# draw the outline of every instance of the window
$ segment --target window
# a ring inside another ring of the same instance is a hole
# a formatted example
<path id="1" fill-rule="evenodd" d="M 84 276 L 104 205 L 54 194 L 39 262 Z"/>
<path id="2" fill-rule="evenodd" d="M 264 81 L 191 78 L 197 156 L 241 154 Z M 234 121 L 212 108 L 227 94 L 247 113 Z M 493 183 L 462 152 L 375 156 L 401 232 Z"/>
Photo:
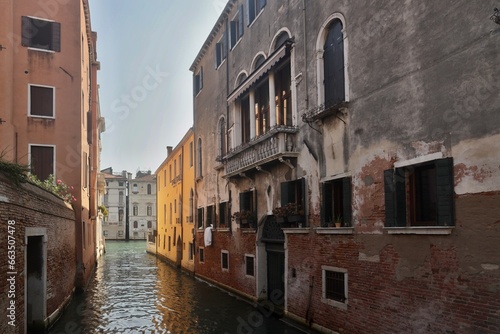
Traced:
<path id="1" fill-rule="evenodd" d="M 139 233 L 136 231 L 134 231 L 133 234 L 134 237 L 138 237 Z"/>
<path id="2" fill-rule="evenodd" d="M 138 192 L 138 188 L 137 184 L 133 184 L 133 187 L 132 192 L 135 194 L 139 193 Z"/>
<path id="3" fill-rule="evenodd" d="M 189 253 L 188 258 L 191 262 L 193 260 L 194 250 L 193 243 L 189 243 Z"/>
<path id="4" fill-rule="evenodd" d="M 55 118 L 55 89 L 54 87 L 35 85 L 29 84 L 29 115 L 38 117 Z"/>
<path id="5" fill-rule="evenodd" d="M 194 193 L 193 189 L 190 190 L 189 207 L 189 217 L 188 222 L 193 222 L 194 210 Z"/>
<path id="6" fill-rule="evenodd" d="M 212 225 L 213 226 L 214 226 L 215 214 L 215 212 L 214 205 L 209 205 L 211 206 L 207 206 L 207 210 L 206 225 L 208 227 Z"/>
<path id="7" fill-rule="evenodd" d="M 173 210 L 172 203 L 170 203 L 169 217 L 169 221 L 171 225 L 173 221 Z"/>
<path id="8" fill-rule="evenodd" d="M 275 75 L 275 89 L 276 97 L 275 95 L 276 107 L 276 121 L 278 125 L 292 125 L 292 110 L 291 87 L 291 80 L 290 63 L 288 62 L 285 66 L 278 70 Z M 288 37 L 287 33 L 283 34 Z"/>
<path id="9" fill-rule="evenodd" d="M 137 205 L 133 205 L 133 216 L 138 216 L 138 207 Z"/>
<path id="10" fill-rule="evenodd" d="M 388 170 L 384 172 L 386 227 L 436 226 L 454 226 L 454 199 L 453 158 L 445 158 Z"/>
<path id="11" fill-rule="evenodd" d="M 198 208 L 197 213 L 197 225 L 198 229 L 202 229 L 204 226 L 204 208 Z"/>
<path id="12" fill-rule="evenodd" d="M 118 237 L 122 238 L 124 235 L 124 231 L 120 230 L 119 232 L 118 230 Z"/>
<path id="13" fill-rule="evenodd" d="M 250 26 L 261 11 L 266 5 L 266 0 L 247 0 L 247 13 L 246 11 L 247 17 L 247 26 Z"/>
<path id="14" fill-rule="evenodd" d="M 230 226 L 229 211 L 229 207 L 228 202 L 223 202 L 219 203 L 219 214 L 218 227 L 221 228 L 227 228 Z"/>
<path id="15" fill-rule="evenodd" d="M 203 86 L 203 67 L 201 67 L 198 73 L 193 76 L 193 86 L 194 96 L 195 96 L 202 90 Z"/>
<path id="16" fill-rule="evenodd" d="M 163 172 L 164 176 L 163 174 L 164 182 L 164 187 L 166 187 L 167 182 L 166 173 L 166 169 L 164 169 Z"/>
<path id="17" fill-rule="evenodd" d="M 152 216 L 152 207 L 153 206 L 149 205 L 147 207 L 147 216 Z"/>
<path id="18" fill-rule="evenodd" d="M 164 209 L 164 225 L 166 225 L 166 222 L 167 218 L 166 220 L 167 212 L 166 205 L 165 203 L 163 207 Z"/>
<path id="19" fill-rule="evenodd" d="M 217 69 L 223 62 L 226 58 L 227 56 L 226 37 L 226 33 L 224 32 L 222 37 L 220 39 L 216 44 L 215 48 L 216 52 L 216 61 L 215 68 Z"/>
<path id="20" fill-rule="evenodd" d="M 179 175 L 178 173 L 179 178 L 179 180 L 182 175 L 182 170 L 183 166 L 182 161 L 182 154 L 180 154 L 179 157 Z"/>
<path id="21" fill-rule="evenodd" d="M 61 50 L 61 40 L 60 23 L 41 19 L 36 19 L 31 17 L 23 16 L 22 19 L 22 46 L 45 50 L 60 52 Z"/>
<path id="22" fill-rule="evenodd" d="M 269 85 L 267 80 L 257 88 L 255 92 L 255 114 L 256 122 L 255 120 L 256 130 L 256 136 L 262 135 L 268 131 L 270 127 L 269 108 Z"/>
<path id="23" fill-rule="evenodd" d="M 250 126 L 251 128 L 250 119 L 250 104 L 248 95 L 242 99 L 240 104 L 241 112 L 241 141 L 242 143 L 246 143 L 250 141 Z"/>
<path id="24" fill-rule="evenodd" d="M 172 170 L 172 166 L 170 163 L 169 168 L 169 181 L 172 182 L 173 178 Z"/>
<path id="25" fill-rule="evenodd" d="M 151 184 L 147 184 L 147 194 L 150 195 L 151 195 L 152 191 L 152 186 Z"/>
<path id="26" fill-rule="evenodd" d="M 204 263 L 204 248 L 200 247 L 199 250 L 199 261 L 200 263 Z"/>
<path id="27" fill-rule="evenodd" d="M 189 147 L 190 148 L 189 159 L 190 167 L 194 166 L 193 165 L 194 155 L 193 145 L 193 142 L 190 142 Z"/>
<path id="28" fill-rule="evenodd" d="M 171 236 L 168 236 L 168 251 L 171 251 Z"/>
<path id="29" fill-rule="evenodd" d="M 200 137 L 198 140 L 198 171 L 197 173 L 198 177 L 202 177 L 202 141 Z"/>
<path id="30" fill-rule="evenodd" d="M 173 177 L 174 175 L 174 180 L 175 182 L 175 178 L 177 177 L 177 162 L 178 161 L 174 160 L 174 172 Z"/>
<path id="31" fill-rule="evenodd" d="M 324 182 L 322 185 L 321 220 L 322 222 L 322 226 L 334 226 L 334 222 L 341 223 L 341 226 L 351 226 L 352 214 L 352 181 L 351 177 L 346 177 Z"/>
<path id="32" fill-rule="evenodd" d="M 323 48 L 324 70 L 324 101 L 326 106 L 332 106 L 340 102 L 345 101 L 345 88 L 344 65 L 344 45 L 343 26 L 340 19 L 334 19 L 328 28 L 325 42 Z"/>
<path id="33" fill-rule="evenodd" d="M 104 237 L 108 237 L 108 230 L 103 230 L 103 235 Z"/>
<path id="34" fill-rule="evenodd" d="M 305 178 L 300 179 L 291 181 L 283 182 L 281 184 L 281 206 L 284 206 L 288 204 L 296 204 L 297 209 L 305 210 Z"/>
<path id="35" fill-rule="evenodd" d="M 120 185 L 118 186 L 123 187 L 124 186 L 124 182 L 122 181 L 121 181 L 117 183 Z"/>
<path id="36" fill-rule="evenodd" d="M 347 270 L 341 268 L 337 268 L 328 266 L 322 266 L 322 301 L 330 305 L 339 307 L 345 309 L 347 308 L 347 289 L 348 277 Z"/>
<path id="37" fill-rule="evenodd" d="M 119 194 L 119 204 L 123 204 L 124 202 L 124 195 L 123 191 L 120 191 Z"/>
<path id="38" fill-rule="evenodd" d="M 222 250 L 221 253 L 221 265 L 222 271 L 228 271 L 229 269 L 229 261 L 228 257 L 229 257 L 228 251 Z"/>
<path id="39" fill-rule="evenodd" d="M 124 214 L 124 213 L 123 209 L 119 209 L 119 222 L 123 222 Z"/>
<path id="40" fill-rule="evenodd" d="M 245 255 L 245 260 L 246 276 L 249 276 L 254 277 L 255 275 L 255 268 L 254 259 L 255 259 L 254 255 Z"/>
<path id="41" fill-rule="evenodd" d="M 221 160 L 226 154 L 226 122 L 224 117 L 223 117 L 219 119 L 218 130 L 218 158 L 217 160 L 221 161 Z"/>
<path id="42" fill-rule="evenodd" d="M 230 48 L 233 49 L 234 47 L 243 35 L 244 31 L 244 24 L 243 20 L 244 10 L 243 5 L 240 5 L 239 10 L 238 12 L 230 23 L 229 27 L 230 29 Z"/>
<path id="43" fill-rule="evenodd" d="M 54 167 L 55 153 L 55 146 L 42 146 L 30 145 L 30 165 L 32 174 L 36 175 L 39 180 L 46 180 L 51 174 L 54 175 L 55 173 Z"/>
<path id="44" fill-rule="evenodd" d="M 147 221 L 147 227 L 148 229 L 152 228 L 152 222 L 151 221 Z"/>
<path id="45" fill-rule="evenodd" d="M 139 222 L 135 221 L 133 223 L 133 228 L 138 228 L 138 223 Z"/>
<path id="46" fill-rule="evenodd" d="M 253 218 L 248 219 L 246 223 L 249 226 L 246 226 L 240 225 L 240 227 L 250 228 L 254 228 L 256 225 L 255 217 L 257 212 L 257 201 L 256 194 L 257 194 L 255 190 L 251 190 L 251 191 L 242 192 L 239 194 L 240 206 L 240 212 L 246 212 L 246 211 L 250 212 L 253 216 Z M 242 224 L 241 221 L 240 224 Z"/>

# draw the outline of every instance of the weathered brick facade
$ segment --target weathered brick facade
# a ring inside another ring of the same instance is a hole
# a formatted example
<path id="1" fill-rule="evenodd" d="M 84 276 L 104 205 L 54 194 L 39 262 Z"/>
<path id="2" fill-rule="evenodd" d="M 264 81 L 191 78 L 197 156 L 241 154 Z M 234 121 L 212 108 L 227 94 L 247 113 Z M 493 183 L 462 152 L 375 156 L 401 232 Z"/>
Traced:
<path id="1" fill-rule="evenodd" d="M 24 333 L 26 317 L 25 311 L 26 307 L 25 297 L 27 293 L 25 288 L 27 283 L 26 278 L 27 266 L 25 262 L 28 237 L 26 231 L 34 228 L 38 230 L 30 235 L 44 235 L 44 244 L 43 267 L 45 267 L 46 276 L 45 291 L 37 291 L 46 296 L 46 303 L 44 315 L 44 325 L 48 326 L 70 297 L 75 285 L 76 266 L 75 247 L 75 217 L 72 207 L 51 193 L 28 183 L 15 186 L 0 173 L 0 221 L 2 241 L 0 245 L 0 270 L 2 277 L 0 284 L 0 305 L 2 321 L 0 323 L 0 333 Z M 11 235 L 15 237 L 15 271 L 9 266 L 7 254 L 8 239 Z M 15 300 L 15 327 L 7 323 L 12 320 L 6 316 L 10 314 L 7 308 L 11 300 Z M 6 276 L 15 276 L 15 298 L 10 298 L 8 295 L 12 290 L 8 284 Z M 13 233 L 8 232 L 9 221 L 15 221 Z M 14 271 L 14 275 L 6 274 Z"/>

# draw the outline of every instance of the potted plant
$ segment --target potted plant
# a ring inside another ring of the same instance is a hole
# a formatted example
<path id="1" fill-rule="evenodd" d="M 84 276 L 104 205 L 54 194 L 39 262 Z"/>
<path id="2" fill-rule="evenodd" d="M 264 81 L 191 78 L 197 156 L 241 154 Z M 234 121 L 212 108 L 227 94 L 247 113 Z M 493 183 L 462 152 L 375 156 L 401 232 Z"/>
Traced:
<path id="1" fill-rule="evenodd" d="M 253 224 L 255 218 L 253 212 L 246 210 L 241 210 L 243 211 L 236 212 L 231 216 L 232 220 L 239 222 L 241 227 L 251 227 L 249 226 Z"/>
<path id="2" fill-rule="evenodd" d="M 337 216 L 335 219 L 335 227 L 338 228 L 342 226 L 342 223 L 343 221 L 341 216 Z"/>
<path id="3" fill-rule="evenodd" d="M 281 223 L 282 223 L 286 222 L 286 218 L 288 215 L 288 210 L 285 208 L 287 207 L 277 207 L 273 209 L 273 215 L 275 216 L 276 222 Z"/>
<path id="4" fill-rule="evenodd" d="M 288 222 L 294 223 L 295 222 L 299 222 L 304 220 L 304 212 L 301 205 L 296 203 L 287 203 L 285 207 L 287 211 L 287 218 Z"/>

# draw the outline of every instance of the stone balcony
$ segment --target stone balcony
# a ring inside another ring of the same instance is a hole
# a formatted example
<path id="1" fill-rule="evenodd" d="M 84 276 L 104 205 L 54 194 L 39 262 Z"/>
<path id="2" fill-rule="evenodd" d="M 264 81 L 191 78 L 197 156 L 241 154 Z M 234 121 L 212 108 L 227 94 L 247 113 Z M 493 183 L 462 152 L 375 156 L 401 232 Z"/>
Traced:
<path id="1" fill-rule="evenodd" d="M 266 133 L 256 138 L 249 142 L 237 147 L 228 153 L 224 158 L 226 165 L 226 172 L 225 177 L 232 177 L 253 169 L 259 169 L 262 165 L 274 162 L 282 162 L 286 164 L 291 164 L 286 158 L 297 157 L 299 153 L 296 149 L 297 145 L 297 138 L 298 128 L 293 126 L 284 126 L 280 125 L 273 128 Z"/>

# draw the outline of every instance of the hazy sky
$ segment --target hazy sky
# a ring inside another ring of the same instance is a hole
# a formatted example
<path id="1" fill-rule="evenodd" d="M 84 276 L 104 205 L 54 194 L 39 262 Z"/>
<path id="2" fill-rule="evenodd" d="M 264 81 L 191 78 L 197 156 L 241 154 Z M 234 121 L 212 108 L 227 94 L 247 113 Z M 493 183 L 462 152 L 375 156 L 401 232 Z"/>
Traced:
<path id="1" fill-rule="evenodd" d="M 193 123 L 192 108 L 192 73 L 189 69 L 220 14 L 227 1 L 223 0 L 90 0 L 92 28 L 98 35 L 97 56 L 102 65 L 98 75 L 101 113 L 106 119 L 106 130 L 102 135 L 101 169 L 112 167 L 115 172 L 126 170 L 134 174 L 138 169 L 155 171 L 166 157 L 166 146 L 176 146 Z"/>

